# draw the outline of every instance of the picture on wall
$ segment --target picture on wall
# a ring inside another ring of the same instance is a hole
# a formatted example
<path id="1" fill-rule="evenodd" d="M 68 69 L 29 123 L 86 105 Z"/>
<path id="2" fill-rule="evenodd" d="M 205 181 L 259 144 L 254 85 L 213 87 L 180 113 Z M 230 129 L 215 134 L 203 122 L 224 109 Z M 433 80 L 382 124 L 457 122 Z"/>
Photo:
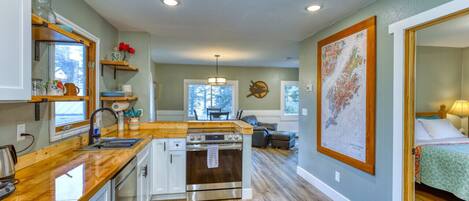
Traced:
<path id="1" fill-rule="evenodd" d="M 371 17 L 322 40 L 318 42 L 317 59 L 317 80 L 318 84 L 317 97 L 317 151 L 368 173 L 374 175 L 375 147 L 375 105 L 376 37 L 376 17 Z"/>

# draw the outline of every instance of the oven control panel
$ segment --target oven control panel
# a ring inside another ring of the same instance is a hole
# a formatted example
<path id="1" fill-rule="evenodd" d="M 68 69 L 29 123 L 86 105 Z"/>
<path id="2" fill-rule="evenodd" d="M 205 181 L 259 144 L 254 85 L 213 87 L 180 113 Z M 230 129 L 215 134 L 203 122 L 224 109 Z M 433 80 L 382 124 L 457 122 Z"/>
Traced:
<path id="1" fill-rule="evenodd" d="M 241 142 L 243 141 L 242 136 L 241 134 L 233 133 L 228 134 L 222 133 L 224 134 L 212 133 L 198 133 L 196 134 L 189 134 L 187 137 L 187 143 L 222 143 L 237 142 Z"/>

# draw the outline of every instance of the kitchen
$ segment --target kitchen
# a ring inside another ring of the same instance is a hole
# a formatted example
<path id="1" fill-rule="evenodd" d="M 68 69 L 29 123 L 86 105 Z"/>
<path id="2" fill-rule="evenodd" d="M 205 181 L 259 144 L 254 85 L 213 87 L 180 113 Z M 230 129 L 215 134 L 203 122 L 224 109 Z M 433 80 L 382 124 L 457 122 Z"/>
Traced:
<path id="1" fill-rule="evenodd" d="M 19 1 L 1 0 L 0 5 L 0 15 L 12 20 L 4 23 L 16 25 L 1 33 L 1 37 L 11 39 L 5 44 L 17 51 L 0 50 L 0 59 L 7 62 L 0 66 L 0 113 L 10 118 L 0 120 L 2 129 L 0 167 L 0 199 L 9 200 L 154 200 L 177 199 L 202 200 L 232 198 L 248 199 L 252 196 L 251 183 L 251 142 L 252 126 L 239 120 L 223 121 L 192 121 L 170 122 L 155 121 L 154 92 L 152 70 L 145 46 L 148 41 L 140 36 L 146 34 L 127 32 L 118 33 L 116 29 L 99 32 L 106 28 L 89 24 L 103 19 L 99 17 L 82 2 L 66 1 L 23 0 Z M 120 57 L 130 56 L 127 60 L 113 60 L 114 44 L 124 41 L 133 44 Z M 85 17 L 96 18 L 84 22 L 70 20 L 77 17 L 73 11 L 76 5 L 91 13 Z M 124 96 L 103 93 L 115 90 L 128 91 L 130 85 L 134 90 Z M 132 108 L 132 113 L 124 113 L 119 107 Z M 114 108 L 108 113 L 101 113 L 101 108 Z M 123 123 L 123 114 L 129 119 L 139 119 Z M 71 115 L 74 111 L 82 111 L 81 116 Z M 71 62 L 72 69 L 61 66 Z M 57 10 L 51 6 L 52 1 Z"/>

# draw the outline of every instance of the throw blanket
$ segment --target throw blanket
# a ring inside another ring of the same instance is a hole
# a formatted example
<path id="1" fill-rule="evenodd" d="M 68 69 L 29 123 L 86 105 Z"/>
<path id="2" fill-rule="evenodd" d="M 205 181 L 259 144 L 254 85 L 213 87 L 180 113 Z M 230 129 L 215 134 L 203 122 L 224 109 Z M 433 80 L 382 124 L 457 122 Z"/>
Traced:
<path id="1" fill-rule="evenodd" d="M 466 143 L 448 144 L 429 144 L 416 147 L 416 152 L 415 156 L 416 161 L 415 170 L 416 182 L 423 183 L 432 187 L 450 192 L 462 199 L 469 200 L 469 143 L 465 142 Z"/>

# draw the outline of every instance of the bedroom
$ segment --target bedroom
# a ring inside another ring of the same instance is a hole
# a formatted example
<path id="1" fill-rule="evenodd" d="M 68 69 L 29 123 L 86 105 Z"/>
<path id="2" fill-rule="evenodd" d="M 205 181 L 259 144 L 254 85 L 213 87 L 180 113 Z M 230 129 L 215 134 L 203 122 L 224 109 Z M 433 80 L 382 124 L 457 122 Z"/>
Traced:
<path id="1" fill-rule="evenodd" d="M 415 155 L 415 164 L 413 169 L 415 174 L 415 200 L 469 200 L 469 140 L 468 136 L 469 96 L 469 36 L 468 15 L 463 15 L 453 19 L 416 31 L 415 66 L 415 118 L 416 116 L 414 135 L 415 142 L 413 151 Z"/>

